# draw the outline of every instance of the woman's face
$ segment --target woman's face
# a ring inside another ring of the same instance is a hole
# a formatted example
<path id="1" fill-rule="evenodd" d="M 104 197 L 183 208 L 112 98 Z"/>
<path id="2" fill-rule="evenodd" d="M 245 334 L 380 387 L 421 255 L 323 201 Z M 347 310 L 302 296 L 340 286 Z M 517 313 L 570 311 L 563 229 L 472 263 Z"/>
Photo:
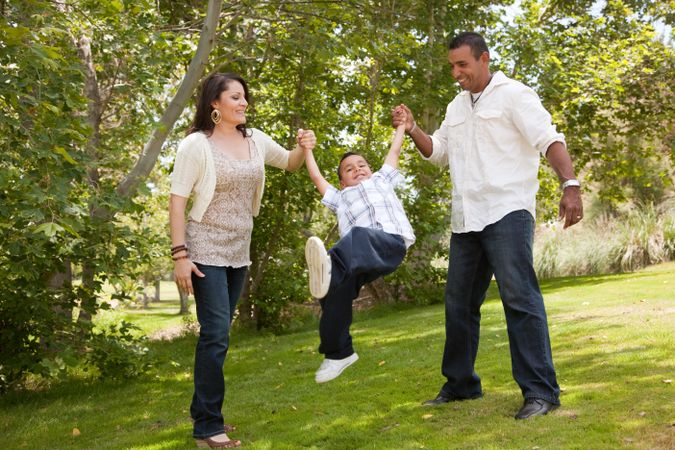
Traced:
<path id="1" fill-rule="evenodd" d="M 222 92 L 217 100 L 212 103 L 212 107 L 220 111 L 223 122 L 228 124 L 237 125 L 246 123 L 246 118 L 245 114 L 248 104 L 245 98 L 244 88 L 240 82 L 232 80 L 227 85 L 226 90 Z"/>

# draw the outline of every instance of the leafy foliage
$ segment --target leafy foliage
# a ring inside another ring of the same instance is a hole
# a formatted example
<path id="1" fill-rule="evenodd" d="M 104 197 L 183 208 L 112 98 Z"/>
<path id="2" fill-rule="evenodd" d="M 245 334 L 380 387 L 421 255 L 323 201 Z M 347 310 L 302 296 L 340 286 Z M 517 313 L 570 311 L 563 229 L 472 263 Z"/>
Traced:
<path id="1" fill-rule="evenodd" d="M 152 257 L 151 247 L 167 238 L 150 240 L 135 223 L 124 220 L 124 215 L 153 215 L 140 204 L 120 198 L 115 192 L 115 184 L 128 169 L 152 125 L 169 77 L 175 66 L 175 55 L 168 59 L 168 52 L 174 52 L 159 32 L 154 32 L 146 2 L 126 9 L 119 1 L 60 4 L 43 1 L 9 2 L 0 22 L 2 37 L 0 105 L 5 112 L 0 119 L 0 142 L 4 153 L 0 162 L 0 227 L 2 234 L 0 257 L 0 278 L 8 287 L 0 300 L 0 390 L 21 380 L 24 373 L 50 374 L 56 368 L 76 362 L 76 358 L 62 359 L 63 352 L 68 349 L 80 355 L 93 332 L 88 318 L 107 305 L 97 302 L 104 281 L 121 277 L 140 262 L 133 252 L 140 249 L 144 259 Z M 100 104 L 85 96 L 88 79 L 81 55 L 80 36 L 92 36 Z M 98 213 L 102 210 L 122 212 L 118 217 Z"/>
<path id="2" fill-rule="evenodd" d="M 148 357 L 149 349 L 145 345 L 145 338 L 136 336 L 133 332 L 141 329 L 125 320 L 118 323 L 112 323 L 101 329 L 96 328 L 88 344 L 88 349 L 86 355 L 86 362 L 98 371 L 101 378 L 110 379 L 117 379 L 132 378 L 145 372 L 152 366 Z"/>

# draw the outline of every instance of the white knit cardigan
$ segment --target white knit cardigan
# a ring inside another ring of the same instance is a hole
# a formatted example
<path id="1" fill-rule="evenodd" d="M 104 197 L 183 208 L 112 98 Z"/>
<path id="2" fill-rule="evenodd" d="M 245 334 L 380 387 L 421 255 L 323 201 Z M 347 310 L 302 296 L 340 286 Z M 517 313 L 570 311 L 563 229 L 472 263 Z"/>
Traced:
<path id="1" fill-rule="evenodd" d="M 171 176 L 171 194 L 189 198 L 191 193 L 194 194 L 193 203 L 188 217 L 196 221 L 200 222 L 213 197 L 216 184 L 215 168 L 209 142 L 206 135 L 202 132 L 196 132 L 189 135 L 180 142 Z M 251 137 L 257 148 L 262 154 L 263 176 L 258 185 L 253 200 L 253 216 L 258 216 L 265 185 L 264 165 L 268 164 L 281 169 L 288 169 L 289 152 L 278 144 L 269 136 L 257 129 L 250 129 L 252 133 Z"/>

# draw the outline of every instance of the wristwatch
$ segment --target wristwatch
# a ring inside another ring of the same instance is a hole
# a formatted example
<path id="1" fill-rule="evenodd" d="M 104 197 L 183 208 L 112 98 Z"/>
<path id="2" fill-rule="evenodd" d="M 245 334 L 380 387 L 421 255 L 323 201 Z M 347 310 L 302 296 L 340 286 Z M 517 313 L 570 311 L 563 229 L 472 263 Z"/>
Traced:
<path id="1" fill-rule="evenodd" d="M 581 186 L 579 181 L 576 179 L 569 179 L 562 183 L 561 188 L 563 190 L 568 187 L 573 186 L 579 187 Z"/>

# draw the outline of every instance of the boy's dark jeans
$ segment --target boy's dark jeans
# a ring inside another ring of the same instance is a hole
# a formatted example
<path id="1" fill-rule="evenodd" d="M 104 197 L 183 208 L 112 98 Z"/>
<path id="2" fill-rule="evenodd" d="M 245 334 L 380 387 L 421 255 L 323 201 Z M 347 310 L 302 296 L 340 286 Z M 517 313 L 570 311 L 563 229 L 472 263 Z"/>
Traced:
<path id="1" fill-rule="evenodd" d="M 328 293 L 321 301 L 322 313 L 319 332 L 321 341 L 319 352 L 329 359 L 343 359 L 353 354 L 352 340 L 349 330 L 352 320 L 352 302 L 357 297 L 362 286 L 394 271 L 402 262 L 406 253 L 406 247 L 403 238 L 380 230 L 355 226 L 328 252 L 332 262 L 331 281 Z"/>

